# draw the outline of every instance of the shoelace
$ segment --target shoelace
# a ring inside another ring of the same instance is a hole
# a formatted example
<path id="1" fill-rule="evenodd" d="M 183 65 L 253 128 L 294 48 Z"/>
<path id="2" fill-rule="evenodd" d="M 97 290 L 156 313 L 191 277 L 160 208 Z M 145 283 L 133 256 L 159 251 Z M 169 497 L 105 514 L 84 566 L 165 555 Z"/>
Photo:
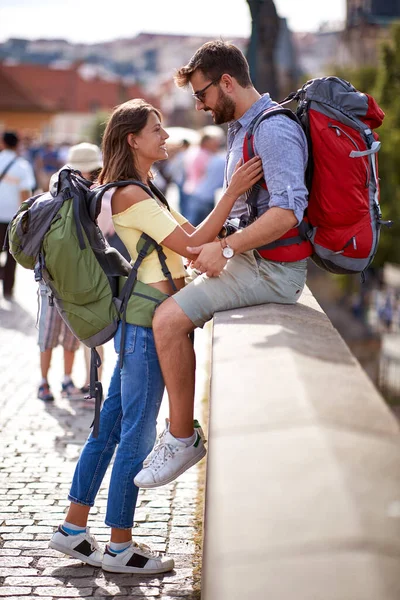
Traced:
<path id="1" fill-rule="evenodd" d="M 132 541 L 133 546 L 138 549 L 149 558 L 155 558 L 160 555 L 158 554 L 160 553 L 153 552 L 148 545 Z"/>
<path id="2" fill-rule="evenodd" d="M 165 442 L 165 440 L 161 440 L 156 449 L 153 450 L 154 454 L 148 464 L 146 468 L 154 469 L 156 470 L 164 464 L 168 458 L 172 458 L 178 448 L 174 446 Z"/>
<path id="3" fill-rule="evenodd" d="M 145 468 L 149 466 L 158 450 L 160 445 L 168 430 L 166 429 L 159 433 L 157 437 L 156 442 L 153 448 L 153 449 L 143 462 L 143 468 Z"/>
<path id="4" fill-rule="evenodd" d="M 93 551 L 97 550 L 100 551 L 100 548 L 98 543 L 94 536 L 90 534 L 90 529 L 91 528 L 87 527 L 86 532 L 89 538 L 91 549 Z"/>

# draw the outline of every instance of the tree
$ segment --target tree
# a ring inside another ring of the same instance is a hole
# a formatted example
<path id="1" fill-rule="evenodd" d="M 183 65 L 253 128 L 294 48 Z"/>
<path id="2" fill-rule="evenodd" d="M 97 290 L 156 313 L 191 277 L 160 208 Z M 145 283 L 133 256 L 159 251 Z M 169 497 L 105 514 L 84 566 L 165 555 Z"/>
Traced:
<path id="1" fill-rule="evenodd" d="M 251 75 L 254 86 L 261 92 L 269 91 L 273 99 L 278 96 L 278 88 L 276 66 L 275 61 L 276 47 L 279 31 L 280 21 L 273 0 L 246 0 L 250 8 L 252 23 L 252 31 L 248 49 L 247 57 L 249 62 Z"/>
<path id="2" fill-rule="evenodd" d="M 108 112 L 100 111 L 96 113 L 87 130 L 87 134 L 91 141 L 96 145 L 101 146 L 102 139 L 106 125 L 110 115 Z"/>

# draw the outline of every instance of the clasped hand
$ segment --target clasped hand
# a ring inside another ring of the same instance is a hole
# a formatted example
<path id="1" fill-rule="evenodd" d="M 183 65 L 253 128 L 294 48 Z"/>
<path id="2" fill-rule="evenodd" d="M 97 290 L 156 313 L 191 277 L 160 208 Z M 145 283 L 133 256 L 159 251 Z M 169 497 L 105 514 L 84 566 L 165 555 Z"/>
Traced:
<path id="1" fill-rule="evenodd" d="M 202 273 L 206 273 L 207 276 L 211 277 L 215 277 L 219 276 L 228 261 L 223 257 L 220 242 L 215 242 L 207 243 L 197 247 L 188 247 L 188 251 L 193 254 L 198 254 L 197 259 L 191 262 L 191 267 Z"/>

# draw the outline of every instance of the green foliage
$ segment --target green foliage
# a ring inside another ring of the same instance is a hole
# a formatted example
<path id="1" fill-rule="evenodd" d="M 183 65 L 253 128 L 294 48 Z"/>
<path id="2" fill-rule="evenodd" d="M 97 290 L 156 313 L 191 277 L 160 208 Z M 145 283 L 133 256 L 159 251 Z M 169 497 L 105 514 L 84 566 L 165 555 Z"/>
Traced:
<path id="1" fill-rule="evenodd" d="M 390 230 L 382 229 L 381 240 L 376 262 L 381 265 L 387 261 L 400 263 L 400 151 L 400 24 L 395 24 L 392 28 L 390 40 L 382 45 L 377 80 L 376 97 L 385 113 L 385 118 L 383 124 L 379 130 L 379 134 L 382 145 L 379 155 L 379 173 L 381 180 L 381 204 L 383 217 L 394 221 L 394 226 Z"/>
<path id="2" fill-rule="evenodd" d="M 374 95 L 378 74 L 378 67 L 370 65 L 361 67 L 358 69 L 347 69 L 340 67 L 333 67 L 334 76 L 335 75 L 349 82 L 357 89 L 369 94 Z"/>
<path id="3" fill-rule="evenodd" d="M 92 143 L 101 146 L 102 139 L 107 122 L 110 115 L 108 112 L 100 111 L 97 112 L 88 128 L 87 135 Z"/>
<path id="4" fill-rule="evenodd" d="M 392 123 L 396 128 L 400 127 L 400 23 L 396 23 L 392 28 L 391 39 L 383 44 L 381 48 L 380 65 L 377 86 L 379 99 L 384 109 L 389 111 L 393 120 Z"/>
<path id="5" fill-rule="evenodd" d="M 335 67 L 334 74 L 351 82 L 358 90 L 373 95 L 385 113 L 384 122 L 377 132 L 382 145 L 379 155 L 380 201 L 384 220 L 391 220 L 395 222 L 391 229 L 382 228 L 378 252 L 374 262 L 374 266 L 381 266 L 386 262 L 400 263 L 400 107 L 400 22 L 392 26 L 390 39 L 382 44 L 380 51 L 380 58 L 378 66 L 370 66 L 357 69 L 346 69 Z"/>

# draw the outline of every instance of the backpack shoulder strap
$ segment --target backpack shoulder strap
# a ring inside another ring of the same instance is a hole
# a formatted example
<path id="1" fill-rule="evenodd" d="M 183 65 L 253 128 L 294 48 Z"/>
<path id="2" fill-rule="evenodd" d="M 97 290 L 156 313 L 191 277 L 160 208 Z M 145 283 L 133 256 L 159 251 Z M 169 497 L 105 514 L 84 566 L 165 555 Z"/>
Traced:
<path id="1" fill-rule="evenodd" d="M 104 194 L 108 189 L 118 187 L 125 187 L 129 185 L 135 185 L 142 188 L 145 191 L 151 196 L 154 197 L 154 195 L 151 190 L 149 186 L 147 186 L 138 180 L 125 180 L 121 181 L 110 182 L 106 184 L 101 185 L 91 190 L 91 193 L 89 207 L 90 216 L 92 220 L 95 220 L 98 216 L 101 210 L 101 202 Z"/>
<path id="2" fill-rule="evenodd" d="M 291 110 L 278 105 L 265 110 L 259 114 L 253 119 L 248 128 L 245 135 L 243 145 L 243 156 L 246 161 L 254 156 L 254 133 L 259 124 L 270 117 L 282 114 L 288 117 L 292 120 L 296 122 L 301 126 L 301 123 L 297 115 Z"/>
<path id="3" fill-rule="evenodd" d="M 165 196 L 161 191 L 153 182 L 149 181 L 149 187 L 150 189 L 159 200 L 170 210 L 169 204 Z"/>
<path id="4" fill-rule="evenodd" d="M 301 122 L 295 113 L 291 110 L 280 105 L 276 105 L 263 111 L 254 118 L 250 124 L 245 134 L 243 144 L 243 159 L 246 162 L 255 156 L 254 147 L 254 133 L 259 124 L 273 116 L 279 115 L 281 114 L 286 116 L 297 123 L 301 126 Z M 257 199 L 261 187 L 267 188 L 266 183 L 264 178 L 261 178 L 251 189 L 248 193 L 246 200 L 249 209 L 250 223 L 258 217 L 257 203 Z"/>
<path id="5" fill-rule="evenodd" d="M 13 164 L 15 163 L 18 157 L 19 156 L 15 156 L 6 166 L 0 175 L 0 182 L 4 177 Z"/>
<path id="6" fill-rule="evenodd" d="M 119 305 L 119 309 L 122 314 L 121 347 L 124 348 L 125 335 L 126 313 L 129 299 L 132 293 L 137 277 L 138 270 L 144 258 L 155 249 L 157 252 L 163 274 L 167 278 L 173 289 L 176 293 L 177 289 L 167 265 L 166 256 L 161 245 L 158 243 L 146 233 L 142 233 L 138 243 L 139 249 L 138 255 L 118 298 Z M 135 182 L 152 196 L 156 195 L 163 204 L 170 210 L 167 200 L 160 190 L 151 182 L 149 182 L 149 188 L 140 182 Z M 118 182 L 120 188 L 122 184 L 127 185 L 133 183 L 133 182 Z M 123 356 L 122 351 L 120 354 L 120 365 L 122 369 Z M 110 188 L 113 184 L 107 184 Z"/>
<path id="7" fill-rule="evenodd" d="M 119 310 L 122 314 L 121 342 L 120 361 L 120 367 L 122 370 L 123 362 L 123 349 L 125 345 L 126 317 L 128 302 L 133 290 L 137 277 L 138 270 L 141 263 L 146 256 L 152 244 L 157 244 L 150 236 L 147 236 L 135 262 L 132 267 L 132 268 L 124 285 L 118 298 L 119 303 Z"/>
<path id="8" fill-rule="evenodd" d="M 125 187 L 129 185 L 135 185 L 142 188 L 145 191 L 152 197 L 156 196 L 170 211 L 170 208 L 168 202 L 163 193 L 150 181 L 148 185 L 143 184 L 140 180 L 125 180 L 123 181 L 110 182 L 97 187 L 90 191 L 93 193 L 89 208 L 91 218 L 95 220 L 99 214 L 101 209 L 101 201 L 104 194 L 108 189 L 115 187 Z"/>

